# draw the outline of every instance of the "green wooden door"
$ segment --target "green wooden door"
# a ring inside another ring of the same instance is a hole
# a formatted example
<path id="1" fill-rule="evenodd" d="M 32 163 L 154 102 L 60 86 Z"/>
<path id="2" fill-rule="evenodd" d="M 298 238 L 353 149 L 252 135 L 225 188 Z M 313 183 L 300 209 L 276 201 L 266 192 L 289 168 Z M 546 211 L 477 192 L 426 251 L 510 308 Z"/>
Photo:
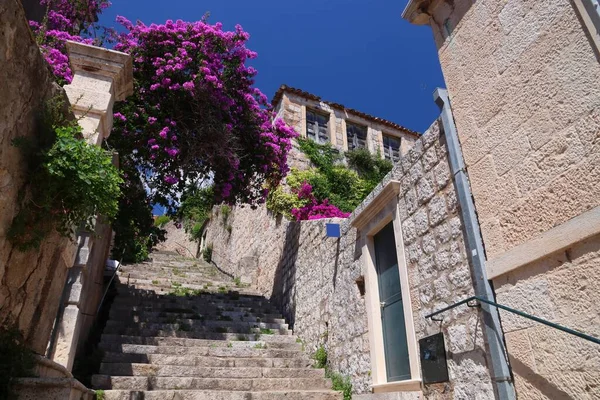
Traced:
<path id="1" fill-rule="evenodd" d="M 411 379 L 402 297 L 393 226 L 391 222 L 374 236 L 374 243 L 380 300 L 385 357 L 388 382 Z"/>

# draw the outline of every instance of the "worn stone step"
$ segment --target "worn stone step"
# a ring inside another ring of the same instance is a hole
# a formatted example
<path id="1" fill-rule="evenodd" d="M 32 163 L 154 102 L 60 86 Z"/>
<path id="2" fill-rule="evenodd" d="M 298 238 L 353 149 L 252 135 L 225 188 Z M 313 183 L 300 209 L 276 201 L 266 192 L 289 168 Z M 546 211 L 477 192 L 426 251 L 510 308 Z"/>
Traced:
<path id="1" fill-rule="evenodd" d="M 252 358 L 234 357 L 230 358 L 211 356 L 191 356 L 187 355 L 183 356 L 163 354 L 143 354 L 106 352 L 103 357 L 103 362 L 100 373 L 108 374 L 103 368 L 103 366 L 112 363 L 127 363 L 142 364 L 165 365 L 192 366 L 205 367 L 242 367 L 275 368 L 309 368 L 313 365 L 314 361 L 308 358 L 260 358 L 256 357 Z"/>
<path id="2" fill-rule="evenodd" d="M 118 376 L 175 377 L 212 378 L 293 378 L 306 379 L 313 378 L 317 379 L 325 376 L 323 369 L 301 368 L 272 368 L 250 367 L 216 367 L 194 366 L 164 365 L 155 365 L 143 363 L 103 363 L 100 370 L 100 374 Z"/>
<path id="3" fill-rule="evenodd" d="M 340 392 L 336 392 L 331 390 L 313 390 L 291 391 L 266 391 L 260 392 L 236 391 L 212 391 L 190 390 L 164 390 L 142 391 L 118 390 L 108 390 L 104 392 L 104 400 L 130 400 L 134 399 L 155 400 L 175 399 L 180 400 L 279 400 L 283 399 L 288 400 L 342 400 L 343 396 Z"/>
<path id="4" fill-rule="evenodd" d="M 225 347 L 198 347 L 172 346 L 165 346 L 123 343 L 100 343 L 98 347 L 106 352 L 136 354 L 148 355 L 155 354 L 196 357 L 198 356 L 207 357 L 240 358 L 297 358 L 306 359 L 307 355 L 298 348 L 277 348 L 268 343 L 265 348 L 243 347 L 239 346 Z"/>
<path id="5" fill-rule="evenodd" d="M 145 303 L 152 302 L 158 304 L 162 303 L 189 302 L 212 304 L 217 303 L 234 303 L 251 307 L 264 307 L 273 308 L 269 301 L 258 296 L 239 294 L 234 292 L 224 293 L 202 293 L 178 296 L 174 294 L 164 293 L 166 294 L 160 294 L 153 291 L 139 291 L 135 289 L 127 288 L 128 289 L 121 288 L 119 294 L 115 300 L 118 303 L 125 303 L 129 302 L 133 303 L 142 301 Z"/>
<path id="6" fill-rule="evenodd" d="M 321 378 L 218 378 L 166 377 L 133 377 L 98 375 L 92 376 L 92 385 L 98 389 L 123 389 L 132 390 L 167 389 L 192 390 L 196 389 L 209 390 L 248 391 L 289 390 L 302 390 L 329 389 L 330 383 L 327 379 Z"/>
<path id="7" fill-rule="evenodd" d="M 129 328 L 125 326 L 106 326 L 103 331 L 108 334 L 114 334 L 134 336 L 155 337 L 176 337 L 221 340 L 228 340 L 236 337 L 239 335 L 247 335 L 248 340 L 252 340 L 250 335 L 284 335 L 289 336 L 293 334 L 292 330 L 286 329 L 254 328 L 246 326 L 233 326 L 229 327 L 207 326 L 187 326 L 183 324 L 172 324 L 172 326 L 165 324 L 164 329 L 154 328 Z"/>
<path id="8" fill-rule="evenodd" d="M 125 308 L 119 309 L 111 309 L 109 316 L 110 320 L 120 321 L 149 322 L 167 322 L 177 320 L 195 319 L 212 320 L 218 320 L 219 317 L 226 320 L 229 318 L 234 321 L 257 322 L 264 322 L 281 324 L 285 324 L 285 319 L 278 314 L 252 314 L 245 312 L 211 310 L 203 310 L 203 312 L 185 313 L 160 312 L 154 311 L 134 311 Z"/>
<path id="9" fill-rule="evenodd" d="M 293 349 L 300 348 L 301 345 L 294 336 L 274 335 L 247 335 L 221 334 L 226 337 L 211 338 L 199 338 L 169 337 L 148 337 L 102 333 L 100 344 L 138 344 L 164 346 L 205 347 L 229 347 L 233 346 L 240 347 L 255 347 L 259 344 L 265 344 L 272 348 L 284 348 Z"/>
<path id="10" fill-rule="evenodd" d="M 280 314 L 274 309 L 263 306 L 259 307 L 238 306 L 230 303 L 204 303 L 200 304 L 196 302 L 190 301 L 186 303 L 169 302 L 156 304 L 150 304 L 146 302 L 140 302 L 135 305 L 125 303 L 119 300 L 115 300 L 111 307 L 111 312 L 115 311 L 134 314 L 142 312 L 156 312 L 160 313 L 165 312 L 181 314 L 181 313 L 196 314 L 203 312 L 207 314 L 221 312 L 219 313 L 232 312 L 257 316 L 266 315 L 272 315 L 278 318 L 282 318 Z"/>
<path id="11" fill-rule="evenodd" d="M 106 328 L 149 329 L 154 330 L 178 331 L 184 329 L 195 332 L 214 331 L 215 328 L 227 328 L 233 332 L 244 332 L 249 328 L 270 329 L 276 332 L 284 331 L 288 331 L 288 325 L 284 323 L 255 322 L 223 319 L 190 319 L 176 318 L 171 322 L 145 322 L 114 320 L 109 320 L 106 324 L 105 330 L 108 334 L 110 330 Z"/>

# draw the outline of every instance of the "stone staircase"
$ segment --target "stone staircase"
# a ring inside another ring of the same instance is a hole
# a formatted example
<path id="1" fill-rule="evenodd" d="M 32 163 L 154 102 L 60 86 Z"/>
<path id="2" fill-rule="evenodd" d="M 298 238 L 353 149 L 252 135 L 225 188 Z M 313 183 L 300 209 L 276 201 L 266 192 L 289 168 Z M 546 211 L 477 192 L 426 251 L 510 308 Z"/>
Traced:
<path id="1" fill-rule="evenodd" d="M 117 291 L 99 346 L 104 355 L 99 373 L 92 378 L 94 389 L 104 389 L 104 400 L 243 400 L 272 400 L 279 399 L 334 400 L 342 399 L 341 393 L 330 390 L 331 384 L 324 374 L 324 370 L 311 368 L 312 362 L 281 316 L 265 298 L 245 288 L 204 261 L 192 259 L 184 259 L 174 254 L 159 252 L 152 255 L 152 262 L 125 266 L 120 270 Z"/>

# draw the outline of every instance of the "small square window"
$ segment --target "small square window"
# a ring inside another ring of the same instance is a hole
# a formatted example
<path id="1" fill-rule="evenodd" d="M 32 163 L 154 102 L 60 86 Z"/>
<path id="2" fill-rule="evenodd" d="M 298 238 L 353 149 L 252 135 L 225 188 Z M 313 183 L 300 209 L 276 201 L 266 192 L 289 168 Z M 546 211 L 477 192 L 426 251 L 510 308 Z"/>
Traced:
<path id="1" fill-rule="evenodd" d="M 384 155 L 385 159 L 389 160 L 395 163 L 400 160 L 400 151 L 401 139 L 397 137 L 387 135 L 383 134 L 383 141 Z"/>
<path id="2" fill-rule="evenodd" d="M 312 140 L 320 144 L 324 144 L 329 142 L 328 125 L 329 120 L 329 116 L 321 114 L 311 110 L 307 110 L 306 115 L 306 119 L 307 137 Z"/>
<path id="3" fill-rule="evenodd" d="M 346 122 L 346 129 L 348 146 L 348 150 L 350 151 L 361 148 L 366 148 L 367 132 L 367 126 L 361 126 Z"/>

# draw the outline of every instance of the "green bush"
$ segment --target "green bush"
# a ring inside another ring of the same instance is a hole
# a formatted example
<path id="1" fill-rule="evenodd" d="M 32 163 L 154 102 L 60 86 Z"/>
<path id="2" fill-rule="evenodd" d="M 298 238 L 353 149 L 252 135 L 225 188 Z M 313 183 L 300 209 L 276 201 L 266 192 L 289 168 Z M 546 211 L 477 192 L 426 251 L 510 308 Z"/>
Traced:
<path id="1" fill-rule="evenodd" d="M 77 228 L 81 227 L 93 233 L 96 215 L 102 215 L 112 221 L 118 211 L 118 204 L 121 193 L 120 186 L 123 180 L 119 171 L 112 163 L 112 154 L 97 146 L 86 143 L 81 134 L 81 127 L 75 122 L 64 122 L 60 125 L 53 125 L 54 140 L 49 148 L 40 147 L 23 137 L 16 138 L 12 144 L 22 149 L 28 160 L 28 181 L 31 195 L 26 196 L 24 206 L 14 219 L 8 233 L 8 237 L 17 248 L 23 251 L 33 248 L 38 248 L 42 240 L 54 230 L 63 236 L 73 238 Z"/>
<path id="2" fill-rule="evenodd" d="M 202 229 L 205 222 L 209 219 L 215 202 L 214 197 L 214 191 L 212 186 L 201 188 L 194 186 L 189 186 L 182 196 L 181 203 L 176 216 L 183 221 L 184 228 L 193 240 L 200 240 L 202 233 Z"/>
<path id="3" fill-rule="evenodd" d="M 284 215 L 291 219 L 290 211 L 294 208 L 302 208 L 308 201 L 299 199 L 293 190 L 298 190 L 305 181 L 311 185 L 314 197 L 320 202 L 327 200 L 344 212 L 352 212 L 364 199 L 393 167 L 392 163 L 375 155 L 363 148 L 346 153 L 346 158 L 349 168 L 345 167 L 341 162 L 343 158 L 339 152 L 329 144 L 318 144 L 310 140 L 300 138 L 298 141 L 300 149 L 305 153 L 314 167 L 306 170 L 301 171 L 293 168 L 286 178 L 286 182 L 290 189 L 285 189 L 281 187 L 271 191 L 267 199 L 267 208 L 274 213 Z"/>
<path id="4" fill-rule="evenodd" d="M 154 221 L 154 225 L 157 227 L 162 228 L 167 224 L 169 223 L 171 219 L 170 218 L 168 215 L 160 215 L 162 216 L 157 216 Z"/>
<path id="5" fill-rule="evenodd" d="M 207 245 L 204 249 L 202 253 L 203 258 L 206 262 L 210 263 L 212 260 L 212 254 L 213 250 L 212 245 Z"/>
<path id="6" fill-rule="evenodd" d="M 223 224 L 226 224 L 228 219 L 230 215 L 232 210 L 230 206 L 225 204 L 223 204 L 222 206 L 221 204 L 220 210 L 223 222 Z"/>
<path id="7" fill-rule="evenodd" d="M 267 198 L 266 206 L 268 210 L 277 215 L 280 214 L 285 216 L 290 219 L 292 219 L 291 210 L 295 208 L 299 208 L 305 205 L 307 201 L 306 199 L 299 199 L 297 195 L 286 191 L 283 186 L 278 186 L 274 191 L 270 192 Z"/>
<path id="8" fill-rule="evenodd" d="M 327 371 L 325 376 L 330 379 L 331 379 L 332 383 L 332 389 L 338 391 L 342 391 L 344 400 L 352 400 L 352 384 L 350 379 L 348 376 L 344 376 L 335 372 Z"/>
<path id="9" fill-rule="evenodd" d="M 313 356 L 315 360 L 315 367 L 318 368 L 326 368 L 328 356 L 326 351 L 323 345 L 321 345 L 317 350 Z"/>
<path id="10" fill-rule="evenodd" d="M 32 352 L 24 346 L 24 342 L 22 334 L 15 325 L 8 325 L 0 328 L 0 399 L 13 399 L 17 397 L 12 388 L 15 378 L 32 376 L 35 364 L 35 360 Z"/>

